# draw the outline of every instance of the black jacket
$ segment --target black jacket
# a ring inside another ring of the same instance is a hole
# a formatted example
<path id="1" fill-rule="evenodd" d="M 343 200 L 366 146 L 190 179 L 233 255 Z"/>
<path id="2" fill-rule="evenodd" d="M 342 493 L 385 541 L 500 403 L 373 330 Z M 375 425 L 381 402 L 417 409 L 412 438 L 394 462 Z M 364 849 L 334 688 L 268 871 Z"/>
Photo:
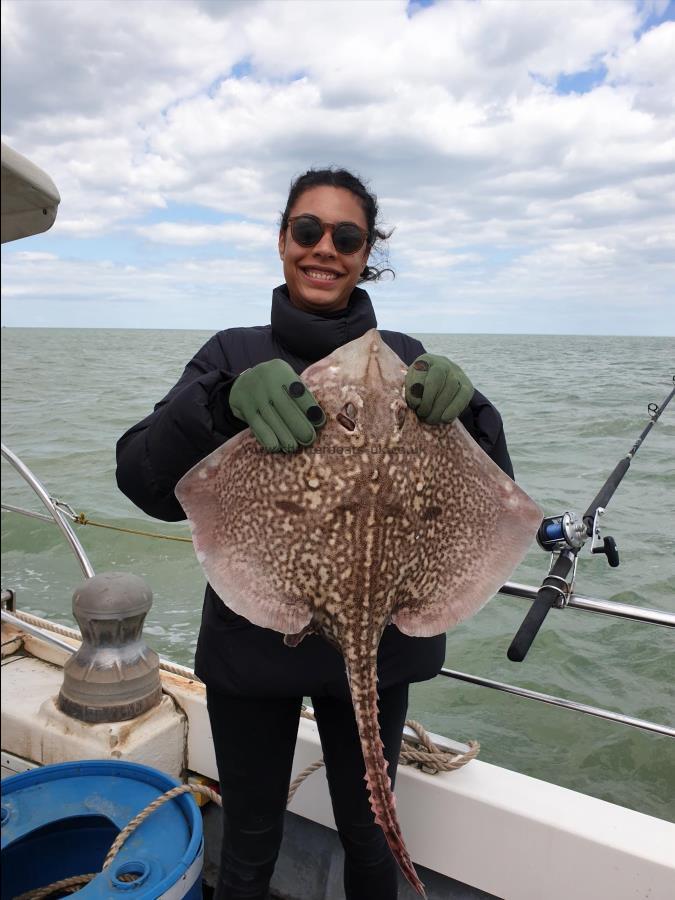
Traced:
<path id="1" fill-rule="evenodd" d="M 245 369 L 274 358 L 285 359 L 298 374 L 314 362 L 378 325 L 367 292 L 355 288 L 345 311 L 319 315 L 301 311 L 291 304 L 285 284 L 273 291 L 271 325 L 228 329 L 213 336 L 187 365 L 180 380 L 148 417 L 125 433 L 117 444 L 117 481 L 121 490 L 139 507 L 153 517 L 175 522 L 186 517 L 174 494 L 176 483 L 191 467 L 247 425 L 232 415 L 227 398 L 234 379 Z M 196 656 L 196 672 L 211 688 L 241 696 L 347 696 L 347 686 L 344 665 L 338 652 L 317 635 L 307 636 L 297 648 L 285 647 L 282 635 L 254 625 L 230 611 L 207 584 Z M 445 637 L 408 638 L 391 625 L 385 629 L 378 656 L 378 674 L 381 689 L 396 683 L 419 681 L 436 676 L 444 661 Z M 499 413 L 477 390 L 460 420 L 491 458 L 512 478 L 513 474 Z M 408 365 L 425 350 L 419 341 L 398 332 L 380 331 L 383 340 Z"/>

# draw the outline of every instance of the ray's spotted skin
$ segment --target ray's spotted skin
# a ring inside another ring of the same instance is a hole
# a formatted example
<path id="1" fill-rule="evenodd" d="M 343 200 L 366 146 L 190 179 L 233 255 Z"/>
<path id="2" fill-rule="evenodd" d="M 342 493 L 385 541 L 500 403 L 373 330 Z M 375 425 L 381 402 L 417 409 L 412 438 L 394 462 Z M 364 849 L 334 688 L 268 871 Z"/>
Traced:
<path id="1" fill-rule="evenodd" d="M 478 446 L 459 422 L 434 427 L 421 422 L 404 401 L 405 366 L 374 329 L 306 369 L 301 377 L 326 412 L 327 422 L 314 445 L 292 455 L 264 453 L 248 430 L 234 437 L 186 474 L 175 491 L 189 519 L 197 555 L 212 586 L 231 609 L 260 626 L 283 632 L 289 645 L 297 645 L 308 632 L 318 632 L 339 649 L 344 658 L 364 758 L 371 808 L 406 878 L 423 897 L 425 893 L 407 851 L 398 822 L 377 719 L 377 649 L 385 626 L 392 621 L 405 635 L 436 636 L 478 611 L 509 577 L 523 557 L 541 521 L 541 510 Z"/>

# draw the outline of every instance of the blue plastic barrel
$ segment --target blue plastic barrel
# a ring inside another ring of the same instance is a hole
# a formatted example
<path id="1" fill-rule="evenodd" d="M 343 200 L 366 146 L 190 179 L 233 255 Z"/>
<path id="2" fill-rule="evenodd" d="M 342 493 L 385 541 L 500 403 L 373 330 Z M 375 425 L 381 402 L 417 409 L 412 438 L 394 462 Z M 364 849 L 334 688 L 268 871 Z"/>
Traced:
<path id="1" fill-rule="evenodd" d="M 97 872 L 97 876 L 77 893 L 77 897 L 135 900 L 200 900 L 203 857 L 203 836 L 201 815 L 192 795 L 185 794 L 166 803 L 152 813 L 125 842 L 109 868 L 102 873 L 103 861 L 114 839 L 127 823 L 157 797 L 180 783 L 154 768 L 129 762 L 93 760 L 45 766 L 2 780 L 1 897 L 10 900 L 26 891 L 45 886 L 63 878 Z M 120 880 L 124 874 L 134 874 L 133 881 Z"/>

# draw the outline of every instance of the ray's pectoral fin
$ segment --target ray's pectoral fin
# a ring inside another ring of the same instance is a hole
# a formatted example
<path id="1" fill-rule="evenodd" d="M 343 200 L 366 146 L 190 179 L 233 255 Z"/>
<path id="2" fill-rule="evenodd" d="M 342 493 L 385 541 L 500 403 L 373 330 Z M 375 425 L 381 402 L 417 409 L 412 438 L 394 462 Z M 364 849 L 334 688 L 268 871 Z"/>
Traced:
<path id="1" fill-rule="evenodd" d="M 270 547 L 280 526 L 275 522 L 265 531 L 266 518 L 260 516 L 257 529 L 242 527 L 242 511 L 252 504 L 249 486 L 251 477 L 227 480 L 232 460 L 243 459 L 248 465 L 252 454 L 245 455 L 241 448 L 243 436 L 239 435 L 199 463 L 182 478 L 176 489 L 176 495 L 188 516 L 196 555 L 211 585 L 230 609 L 257 625 L 295 636 L 298 644 L 310 624 L 313 611 L 306 593 L 296 580 L 284 578 L 278 571 Z"/>
<path id="2" fill-rule="evenodd" d="M 424 579 L 419 580 L 412 593 L 401 595 L 393 610 L 392 621 L 402 632 L 410 636 L 427 637 L 440 634 L 476 613 L 505 583 L 527 552 L 541 520 L 541 510 L 513 481 L 503 474 L 485 454 L 471 446 L 471 452 L 482 454 L 479 461 L 491 483 L 491 504 L 481 513 L 476 513 L 471 532 L 465 523 L 463 534 L 449 515 L 445 520 L 441 514 L 438 526 L 442 535 L 442 553 L 429 553 L 424 561 Z"/>

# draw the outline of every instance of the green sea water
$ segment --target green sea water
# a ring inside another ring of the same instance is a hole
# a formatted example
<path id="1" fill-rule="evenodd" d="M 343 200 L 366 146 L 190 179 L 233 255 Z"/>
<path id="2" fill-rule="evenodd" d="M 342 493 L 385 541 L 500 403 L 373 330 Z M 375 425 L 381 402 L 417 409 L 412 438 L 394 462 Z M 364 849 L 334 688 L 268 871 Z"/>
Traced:
<path id="1" fill-rule="evenodd" d="M 461 364 L 502 413 L 517 480 L 549 515 L 569 509 L 582 513 L 618 460 L 628 451 L 647 421 L 647 403 L 664 399 L 675 371 L 675 338 L 454 335 L 419 335 L 429 351 L 444 354 Z M 156 522 L 141 513 L 117 489 L 114 476 L 114 445 L 121 433 L 148 413 L 178 378 L 185 363 L 211 334 L 193 331 L 2 329 L 2 440 L 31 467 L 52 494 L 93 520 L 129 528 L 188 536 L 186 525 Z M 482 759 L 644 812 L 675 821 L 675 740 L 445 678 L 412 687 L 410 714 L 430 730 L 458 740 L 479 739 Z M 675 726 L 675 673 L 673 631 L 573 610 L 552 611 L 525 662 L 509 663 L 505 652 L 527 609 L 528 601 L 500 595 L 448 636 L 447 667 Z M 621 567 L 611 570 L 603 557 L 582 556 L 576 577 L 579 594 L 675 612 L 675 404 L 671 405 L 647 438 L 603 518 L 604 533 L 614 535 L 621 553 Z M 154 604 L 147 620 L 146 639 L 161 654 L 191 666 L 200 617 L 204 580 L 189 544 L 157 540 L 86 526 L 77 530 L 96 571 L 123 570 L 142 575 L 154 590 Z M 2 585 L 16 590 L 19 608 L 71 625 L 71 595 L 83 576 L 56 527 L 7 512 L 2 513 Z M 6 462 L 2 462 L 3 502 L 39 510 L 39 502 Z M 512 579 L 538 585 L 548 569 L 548 557 L 534 545 Z"/>

